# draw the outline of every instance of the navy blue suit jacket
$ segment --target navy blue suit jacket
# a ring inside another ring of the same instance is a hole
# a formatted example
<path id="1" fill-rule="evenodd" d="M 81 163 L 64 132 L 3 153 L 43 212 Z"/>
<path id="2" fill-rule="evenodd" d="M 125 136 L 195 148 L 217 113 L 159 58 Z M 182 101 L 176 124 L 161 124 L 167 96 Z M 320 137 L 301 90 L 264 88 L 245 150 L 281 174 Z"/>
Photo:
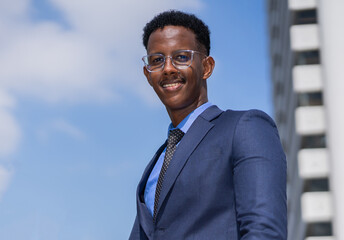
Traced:
<path id="1" fill-rule="evenodd" d="M 228 110 L 224 112 L 214 105 L 203 112 L 195 121 L 179 143 L 165 176 L 159 202 L 157 217 L 155 224 L 145 204 L 143 195 L 146 183 L 156 161 L 166 145 L 162 145 L 146 168 L 137 189 L 137 215 L 129 240 L 145 239 L 178 240 L 189 239 L 200 240 L 205 239 L 254 240 L 287 239 L 286 177 L 286 161 L 275 124 L 269 116 L 259 110 L 241 111 L 234 111 Z"/>

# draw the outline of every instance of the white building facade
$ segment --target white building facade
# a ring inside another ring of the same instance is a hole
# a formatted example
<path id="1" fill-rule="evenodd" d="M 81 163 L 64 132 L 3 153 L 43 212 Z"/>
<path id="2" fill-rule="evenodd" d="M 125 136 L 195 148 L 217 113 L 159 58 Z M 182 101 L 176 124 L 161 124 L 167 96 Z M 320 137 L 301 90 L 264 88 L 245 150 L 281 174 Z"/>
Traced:
<path id="1" fill-rule="evenodd" d="M 279 129 L 282 143 L 287 156 L 288 166 L 288 185 L 287 189 L 288 203 L 288 240 L 344 240 L 344 0 L 267 0 L 267 9 L 269 17 L 271 68 L 271 74 L 274 97 L 275 119 Z"/>

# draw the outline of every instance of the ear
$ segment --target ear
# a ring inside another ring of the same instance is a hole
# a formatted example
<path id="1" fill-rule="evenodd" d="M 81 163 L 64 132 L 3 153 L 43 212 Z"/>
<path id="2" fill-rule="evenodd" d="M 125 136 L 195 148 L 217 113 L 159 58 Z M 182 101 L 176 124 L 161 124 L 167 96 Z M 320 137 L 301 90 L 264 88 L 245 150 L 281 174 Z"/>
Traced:
<path id="1" fill-rule="evenodd" d="M 145 76 L 146 76 L 148 83 L 152 86 L 151 78 L 150 73 L 146 68 L 144 65 L 143 70 Z"/>
<path id="2" fill-rule="evenodd" d="M 203 68 L 204 70 L 203 75 L 203 79 L 208 79 L 211 75 L 215 66 L 215 60 L 210 56 L 206 57 L 208 58 L 203 59 Z"/>

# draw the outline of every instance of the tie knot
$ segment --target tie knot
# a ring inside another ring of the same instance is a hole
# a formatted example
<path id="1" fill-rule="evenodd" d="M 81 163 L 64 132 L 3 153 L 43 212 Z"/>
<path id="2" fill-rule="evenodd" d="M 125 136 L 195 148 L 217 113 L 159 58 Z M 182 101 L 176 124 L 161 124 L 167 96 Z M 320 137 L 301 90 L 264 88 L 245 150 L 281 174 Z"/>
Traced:
<path id="1" fill-rule="evenodd" d="M 176 145 L 182 138 L 184 136 L 184 132 L 179 129 L 173 129 L 175 130 L 170 130 L 170 132 L 168 138 L 168 144 Z"/>

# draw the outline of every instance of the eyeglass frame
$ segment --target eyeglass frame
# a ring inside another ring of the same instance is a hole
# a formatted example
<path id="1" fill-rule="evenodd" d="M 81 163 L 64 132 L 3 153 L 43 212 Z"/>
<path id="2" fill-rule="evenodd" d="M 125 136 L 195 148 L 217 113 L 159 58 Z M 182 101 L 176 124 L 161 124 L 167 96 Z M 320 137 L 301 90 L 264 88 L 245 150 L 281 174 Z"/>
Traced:
<path id="1" fill-rule="evenodd" d="M 193 63 L 194 53 L 197 53 L 205 56 L 206 59 L 209 56 L 205 54 L 198 51 L 192 50 L 178 50 L 172 53 L 173 56 L 175 53 L 182 52 L 191 52 L 191 57 L 190 64 L 186 65 L 179 66 L 174 63 L 172 56 L 165 56 L 164 54 L 160 53 L 149 54 L 142 57 L 142 61 L 143 61 L 146 68 L 148 72 L 158 72 L 163 70 L 165 66 L 167 58 L 170 58 L 172 65 L 177 69 L 185 69 L 189 68 L 192 64 Z M 164 61 L 162 65 L 155 70 L 151 70 L 147 67 L 150 65 L 146 63 L 145 58 L 148 59 L 149 56 L 155 56 L 153 55 L 162 56 L 164 60 Z"/>

